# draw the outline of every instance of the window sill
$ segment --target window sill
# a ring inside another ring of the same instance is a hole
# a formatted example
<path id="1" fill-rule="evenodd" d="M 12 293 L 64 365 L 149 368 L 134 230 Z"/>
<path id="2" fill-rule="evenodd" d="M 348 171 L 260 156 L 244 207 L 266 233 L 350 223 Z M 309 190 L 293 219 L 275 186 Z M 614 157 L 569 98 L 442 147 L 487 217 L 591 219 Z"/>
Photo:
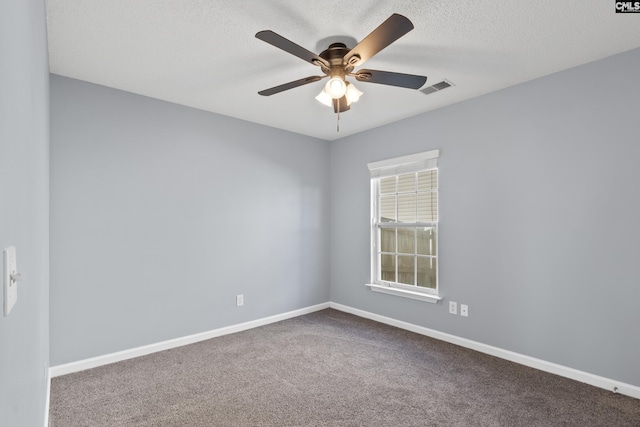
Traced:
<path id="1" fill-rule="evenodd" d="M 431 303 L 437 303 L 443 298 L 437 295 L 401 289 L 383 285 L 375 284 L 364 284 L 368 287 L 373 291 L 397 296 L 407 298 L 418 300 Z"/>

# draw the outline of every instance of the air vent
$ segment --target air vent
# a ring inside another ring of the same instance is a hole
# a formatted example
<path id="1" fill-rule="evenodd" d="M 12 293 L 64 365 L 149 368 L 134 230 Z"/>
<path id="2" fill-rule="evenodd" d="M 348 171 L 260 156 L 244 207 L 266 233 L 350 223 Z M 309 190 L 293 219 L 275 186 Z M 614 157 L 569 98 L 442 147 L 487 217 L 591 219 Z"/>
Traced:
<path id="1" fill-rule="evenodd" d="M 422 93 L 426 94 L 430 94 L 439 90 L 433 87 L 435 86 L 429 86 L 424 89 L 420 90 Z"/>
<path id="2" fill-rule="evenodd" d="M 436 92 L 449 87 L 453 85 L 451 82 L 445 80 L 443 81 L 435 84 L 431 86 L 429 86 L 419 91 L 427 95 Z"/>

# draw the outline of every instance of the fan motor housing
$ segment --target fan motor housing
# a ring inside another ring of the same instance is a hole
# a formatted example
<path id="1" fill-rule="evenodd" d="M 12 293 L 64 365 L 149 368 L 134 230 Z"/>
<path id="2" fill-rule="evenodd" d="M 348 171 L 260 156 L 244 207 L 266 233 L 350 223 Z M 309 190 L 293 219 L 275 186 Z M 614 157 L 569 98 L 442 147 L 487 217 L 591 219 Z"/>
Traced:
<path id="1" fill-rule="evenodd" d="M 344 78 L 345 74 L 349 73 L 353 70 L 354 66 L 350 64 L 345 64 L 344 60 L 345 56 L 350 50 L 344 43 L 333 43 L 325 50 L 318 55 L 331 64 L 329 69 L 323 66 L 321 68 L 324 73 L 331 76 L 340 76 Z"/>

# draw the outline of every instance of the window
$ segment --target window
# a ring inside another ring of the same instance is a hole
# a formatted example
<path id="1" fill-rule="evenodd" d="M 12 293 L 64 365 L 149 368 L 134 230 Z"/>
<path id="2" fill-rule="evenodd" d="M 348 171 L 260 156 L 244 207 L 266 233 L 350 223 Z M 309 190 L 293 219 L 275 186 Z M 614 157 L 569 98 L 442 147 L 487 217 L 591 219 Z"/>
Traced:
<path id="1" fill-rule="evenodd" d="M 372 283 L 368 285 L 372 290 L 432 302 L 436 302 L 441 299 L 438 295 L 438 178 L 437 160 L 439 156 L 439 149 L 426 152 L 368 164 L 371 174 L 371 233 Z"/>

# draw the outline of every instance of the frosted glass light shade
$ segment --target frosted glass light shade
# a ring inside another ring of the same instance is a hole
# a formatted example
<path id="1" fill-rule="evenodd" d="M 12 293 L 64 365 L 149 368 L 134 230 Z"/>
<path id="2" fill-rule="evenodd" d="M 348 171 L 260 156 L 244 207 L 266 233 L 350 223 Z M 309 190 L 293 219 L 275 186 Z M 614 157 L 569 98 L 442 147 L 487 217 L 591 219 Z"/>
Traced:
<path id="1" fill-rule="evenodd" d="M 338 99 L 345 95 L 347 89 L 347 85 L 343 79 L 339 77 L 332 77 L 328 82 L 325 87 L 326 92 L 334 99 Z"/>
<path id="2" fill-rule="evenodd" d="M 325 89 L 324 89 L 314 98 L 323 104 L 329 107 L 332 107 L 332 100 L 331 96 L 327 93 Z"/>
<path id="3" fill-rule="evenodd" d="M 354 86 L 353 84 L 347 83 L 346 91 L 345 93 L 347 100 L 348 105 L 349 105 L 354 102 L 357 102 L 363 93 Z"/>

